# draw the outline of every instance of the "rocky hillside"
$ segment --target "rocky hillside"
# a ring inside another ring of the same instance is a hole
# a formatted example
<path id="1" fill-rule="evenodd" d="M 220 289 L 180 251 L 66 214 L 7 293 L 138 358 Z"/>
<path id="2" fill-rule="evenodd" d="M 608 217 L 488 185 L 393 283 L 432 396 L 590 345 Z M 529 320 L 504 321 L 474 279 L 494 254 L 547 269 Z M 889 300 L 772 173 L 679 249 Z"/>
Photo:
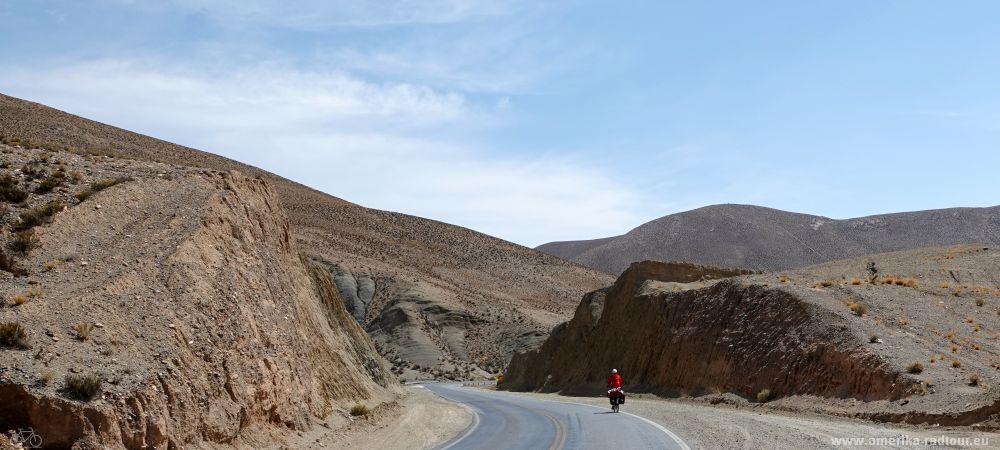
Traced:
<path id="1" fill-rule="evenodd" d="M 753 402 L 772 401 L 775 408 L 816 411 L 882 420 L 949 425 L 999 425 L 1000 401 L 1000 251 L 973 246 L 915 250 L 833 262 L 788 272 L 748 275 L 676 289 L 681 280 L 663 263 L 645 262 L 633 264 L 612 286 L 585 295 L 572 320 L 557 327 L 540 349 L 517 354 L 509 365 L 502 388 L 596 394 L 603 390 L 609 368 L 621 369 L 629 391 L 670 395 L 710 396 L 720 401 Z"/>
<path id="2" fill-rule="evenodd" d="M 446 376 L 487 375 L 481 369 L 496 370 L 504 365 L 514 350 L 538 344 L 552 326 L 569 318 L 580 295 L 614 281 L 612 276 L 467 229 L 407 215 L 364 208 L 235 161 L 98 123 L 34 103 L 0 95 L 0 135 L 8 144 L 70 150 L 76 153 L 106 155 L 175 165 L 239 171 L 250 176 L 260 176 L 274 188 L 290 219 L 290 235 L 311 260 L 322 267 L 344 295 L 353 316 L 359 319 L 375 339 L 381 353 L 392 362 L 394 371 L 407 377 L 415 375 L 414 369 Z"/>
<path id="3" fill-rule="evenodd" d="M 872 254 L 934 246 L 980 243 L 1000 246 L 1000 206 L 988 208 L 959 208 L 890 214 L 843 220 L 793 213 L 750 205 L 716 205 L 663 217 L 647 223 L 621 236 L 585 241 L 554 242 L 538 246 L 538 250 L 607 272 L 619 274 L 633 262 L 646 260 L 679 261 L 770 270 L 786 269 Z"/>
<path id="4" fill-rule="evenodd" d="M 0 146 L 0 195 L 3 199 L 0 270 L 0 431 L 32 427 L 43 439 L 44 448 L 105 448 L 120 449 L 216 447 L 223 444 L 246 448 L 273 444 L 359 402 L 391 398 L 398 384 L 366 334 L 347 312 L 324 269 L 309 263 L 291 235 L 289 222 L 279 199 L 266 182 L 230 172 L 186 168 L 165 164 Z"/>

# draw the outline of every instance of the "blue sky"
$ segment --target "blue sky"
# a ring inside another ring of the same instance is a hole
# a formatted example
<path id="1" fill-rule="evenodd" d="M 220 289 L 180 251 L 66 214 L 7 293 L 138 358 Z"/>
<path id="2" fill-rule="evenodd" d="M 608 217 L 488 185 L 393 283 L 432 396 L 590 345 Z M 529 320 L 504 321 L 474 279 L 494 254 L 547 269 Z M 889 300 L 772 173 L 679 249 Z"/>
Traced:
<path id="1" fill-rule="evenodd" d="M 717 203 L 748 203 L 839 218 L 908 210 L 997 204 L 1000 131 L 1000 29 L 1000 3 L 989 1 L 762 1 L 634 2 L 481 0 L 291 1 L 267 0 L 133 0 L 71 1 L 0 0 L 0 17 L 6 25 L 0 44 L 6 67 L 0 73 L 0 92 L 36 101 L 94 119 L 251 163 L 362 205 L 412 214 L 465 226 L 526 245 L 620 234 L 655 217 Z"/>

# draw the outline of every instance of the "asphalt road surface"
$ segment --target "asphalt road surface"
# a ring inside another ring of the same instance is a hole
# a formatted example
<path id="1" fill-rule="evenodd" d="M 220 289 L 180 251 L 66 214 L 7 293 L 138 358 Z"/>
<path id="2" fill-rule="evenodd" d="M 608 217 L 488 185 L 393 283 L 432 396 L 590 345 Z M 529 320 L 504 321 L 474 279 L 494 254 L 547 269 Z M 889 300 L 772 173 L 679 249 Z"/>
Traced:
<path id="1" fill-rule="evenodd" d="M 626 449 L 664 449 L 691 450 L 681 439 L 665 428 L 638 416 L 627 413 L 628 401 L 622 406 L 622 413 L 612 413 L 610 409 L 580 404 L 543 400 L 500 392 L 465 387 L 455 384 L 426 384 L 426 388 L 446 399 L 466 406 L 475 413 L 472 425 L 453 439 L 438 446 L 437 450 L 482 449 Z"/>

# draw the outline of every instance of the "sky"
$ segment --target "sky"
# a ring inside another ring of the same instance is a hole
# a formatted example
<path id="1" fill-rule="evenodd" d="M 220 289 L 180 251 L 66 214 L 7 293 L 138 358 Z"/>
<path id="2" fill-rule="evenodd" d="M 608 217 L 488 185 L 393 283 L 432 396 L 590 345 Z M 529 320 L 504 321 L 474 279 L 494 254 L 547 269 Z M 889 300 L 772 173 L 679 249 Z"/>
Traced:
<path id="1" fill-rule="evenodd" d="M 355 203 L 460 225 L 529 246 L 556 240 L 588 239 L 621 234 L 651 219 L 712 204 L 747 203 L 841 219 L 881 213 L 962 206 L 992 206 L 999 203 L 1000 131 L 1000 2 L 919 0 L 811 1 L 692 1 L 350 0 L 106 0 L 84 1 L 0 0 L 0 19 L 7 25 L 0 37 L 0 91 L 103 122 L 249 163 Z"/>

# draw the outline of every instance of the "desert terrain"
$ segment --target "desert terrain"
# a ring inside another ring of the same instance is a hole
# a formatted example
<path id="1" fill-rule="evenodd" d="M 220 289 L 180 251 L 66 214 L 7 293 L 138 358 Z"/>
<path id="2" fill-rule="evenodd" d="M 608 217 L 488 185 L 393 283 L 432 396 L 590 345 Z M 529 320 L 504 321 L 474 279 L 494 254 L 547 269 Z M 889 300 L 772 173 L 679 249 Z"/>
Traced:
<path id="1" fill-rule="evenodd" d="M 1000 251 L 980 245 L 923 249 L 874 255 L 792 270 L 740 276 L 695 284 L 680 290 L 675 268 L 665 263 L 647 262 L 633 264 L 611 287 L 590 293 L 581 301 L 573 320 L 556 328 L 541 349 L 516 355 L 506 373 L 503 389 L 595 394 L 603 390 L 607 369 L 615 366 L 627 375 L 630 390 L 672 397 L 711 397 L 715 403 L 766 403 L 773 408 L 913 424 L 968 426 L 993 429 L 1000 425 L 1000 335 Z"/>
<path id="2" fill-rule="evenodd" d="M 666 216 L 644 224 L 623 235 L 593 240 L 554 242 L 538 246 L 538 250 L 613 274 L 620 274 L 634 262 L 647 260 L 678 261 L 762 270 L 785 270 L 871 254 L 936 246 L 977 243 L 1000 247 L 1000 207 L 982 208 L 957 208 L 887 214 L 840 220 L 750 205 L 726 204 L 709 206 Z"/>
<path id="3" fill-rule="evenodd" d="M 249 177 L 261 177 L 274 190 L 288 216 L 291 237 L 310 261 L 326 269 L 330 279 L 339 278 L 338 286 L 353 315 L 371 335 L 396 374 L 407 379 L 430 376 L 447 378 L 488 377 L 502 368 L 514 352 L 537 345 L 553 326 L 569 318 L 579 296 L 613 281 L 610 275 L 464 228 L 402 214 L 365 208 L 250 166 L 212 154 L 180 146 L 68 114 L 42 105 L 0 95 L 0 133 L 8 144 L 177 166 L 239 172 Z"/>

